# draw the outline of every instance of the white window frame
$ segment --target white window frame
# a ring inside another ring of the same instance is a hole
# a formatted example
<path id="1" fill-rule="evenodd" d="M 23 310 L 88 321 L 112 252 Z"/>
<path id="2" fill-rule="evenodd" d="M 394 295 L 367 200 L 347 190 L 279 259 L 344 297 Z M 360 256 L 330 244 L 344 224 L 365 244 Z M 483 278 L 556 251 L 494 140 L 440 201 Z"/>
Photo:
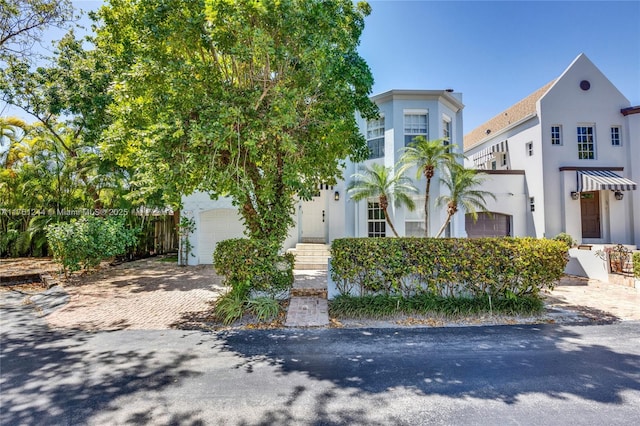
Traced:
<path id="1" fill-rule="evenodd" d="M 621 127 L 622 126 L 611 126 L 611 145 L 617 147 L 622 146 Z"/>
<path id="2" fill-rule="evenodd" d="M 385 132 L 385 116 L 381 114 L 379 118 L 372 120 L 367 120 L 367 128 L 366 132 L 367 138 L 367 142 L 370 152 L 368 159 L 384 158 Z M 374 142 L 377 146 L 376 151 L 371 147 Z"/>
<path id="3" fill-rule="evenodd" d="M 367 200 L 367 237 L 386 237 L 386 221 L 384 216 L 384 212 L 381 208 L 378 200 Z"/>
<path id="4" fill-rule="evenodd" d="M 403 110 L 403 124 L 404 146 L 408 146 L 413 140 L 417 136 L 423 136 L 429 141 L 429 114 L 428 110 L 408 110 Z M 416 116 L 424 116 L 425 118 L 424 132 L 422 132 L 421 124 L 407 123 L 407 117 L 413 117 Z"/>
<path id="5" fill-rule="evenodd" d="M 578 159 L 583 160 L 596 160 L 596 135 L 595 124 L 584 124 L 578 124 L 576 130 L 576 135 L 578 154 Z"/>
<path id="6" fill-rule="evenodd" d="M 561 146 L 562 144 L 562 126 L 560 125 L 552 125 L 550 130 L 551 140 L 551 145 L 557 146 Z"/>

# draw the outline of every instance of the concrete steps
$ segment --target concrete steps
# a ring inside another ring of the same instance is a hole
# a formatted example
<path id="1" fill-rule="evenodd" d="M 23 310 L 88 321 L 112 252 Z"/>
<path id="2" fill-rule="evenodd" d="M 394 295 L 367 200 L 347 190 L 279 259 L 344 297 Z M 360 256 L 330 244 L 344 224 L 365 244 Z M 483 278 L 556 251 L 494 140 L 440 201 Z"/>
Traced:
<path id="1" fill-rule="evenodd" d="M 328 260 L 330 256 L 330 246 L 326 244 L 308 243 L 298 243 L 294 249 L 289 249 L 288 252 L 295 254 L 295 264 L 294 269 L 299 270 L 328 270 Z"/>

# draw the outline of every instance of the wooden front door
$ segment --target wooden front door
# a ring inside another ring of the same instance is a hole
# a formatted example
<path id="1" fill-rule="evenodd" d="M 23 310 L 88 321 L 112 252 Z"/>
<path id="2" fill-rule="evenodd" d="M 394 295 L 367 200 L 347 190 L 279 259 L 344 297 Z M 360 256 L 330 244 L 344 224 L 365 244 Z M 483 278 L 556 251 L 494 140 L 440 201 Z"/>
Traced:
<path id="1" fill-rule="evenodd" d="M 582 234 L 582 238 L 601 238 L 600 215 L 599 191 L 581 192 L 581 212 Z"/>

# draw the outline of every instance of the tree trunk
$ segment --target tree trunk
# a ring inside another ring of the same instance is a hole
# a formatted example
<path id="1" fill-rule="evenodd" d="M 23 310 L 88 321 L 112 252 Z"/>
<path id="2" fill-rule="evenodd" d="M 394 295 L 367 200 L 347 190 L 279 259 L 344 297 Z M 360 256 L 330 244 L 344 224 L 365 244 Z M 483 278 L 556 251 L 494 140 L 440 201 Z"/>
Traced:
<path id="1" fill-rule="evenodd" d="M 425 198 L 424 213 L 425 211 L 425 237 L 429 237 L 429 198 L 430 188 L 431 178 L 427 177 L 426 185 Z M 426 171 L 425 173 L 425 177 L 427 175 Z"/>
<path id="2" fill-rule="evenodd" d="M 399 236 L 394 226 L 388 216 L 386 208 L 384 209 L 383 210 L 385 215 L 385 219 L 387 223 L 393 232 L 396 238 L 397 237 Z"/>
<path id="3" fill-rule="evenodd" d="M 450 222 L 450 220 L 453 214 L 449 213 L 444 223 L 438 232 L 438 233 L 435 238 L 439 238 L 446 228 L 447 226 Z"/>

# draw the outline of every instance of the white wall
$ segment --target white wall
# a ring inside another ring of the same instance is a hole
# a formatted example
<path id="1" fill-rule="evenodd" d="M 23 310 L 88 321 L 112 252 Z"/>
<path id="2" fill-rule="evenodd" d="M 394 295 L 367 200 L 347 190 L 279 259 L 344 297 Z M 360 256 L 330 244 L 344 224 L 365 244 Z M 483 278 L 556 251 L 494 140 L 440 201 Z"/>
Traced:
<path id="1" fill-rule="evenodd" d="M 581 236 L 579 201 L 571 200 L 567 191 L 575 191 L 575 171 L 562 177 L 559 167 L 627 167 L 628 152 L 624 145 L 619 147 L 611 145 L 610 132 L 611 126 L 622 126 L 624 135 L 624 118 L 620 112 L 621 108 L 628 106 L 629 102 L 586 56 L 580 55 L 540 100 L 540 110 L 542 145 L 544 160 L 543 174 L 544 178 L 546 237 L 552 237 L 565 230 L 571 229 L 571 235 L 580 242 Z M 626 202 L 617 202 L 606 192 L 601 192 L 603 232 L 601 242 L 613 242 L 630 243 L 631 215 L 631 204 Z M 578 159 L 577 130 L 578 125 L 595 125 L 595 159 Z M 551 145 L 550 128 L 555 125 L 562 125 L 562 146 Z M 582 90 L 579 83 L 584 80 L 590 81 L 590 90 Z M 559 186 L 559 180 L 564 184 Z"/>
<path id="2" fill-rule="evenodd" d="M 627 165 L 629 172 L 628 177 L 633 181 L 640 185 L 640 111 L 639 113 L 631 114 L 625 117 L 627 131 L 623 135 L 623 139 L 622 143 L 626 146 L 628 158 Z M 634 191 L 629 191 L 625 193 L 625 198 L 628 198 L 631 206 L 631 230 L 633 237 L 632 245 L 633 244 L 640 248 L 640 188 Z"/>
<path id="3" fill-rule="evenodd" d="M 486 196 L 486 204 L 487 210 L 493 213 L 499 213 L 512 216 L 512 236 L 517 237 L 528 236 L 528 195 L 526 186 L 525 175 L 520 171 L 513 171 L 497 172 L 488 171 L 479 173 L 484 180 L 481 190 L 492 192 L 496 198 L 496 200 Z"/>

